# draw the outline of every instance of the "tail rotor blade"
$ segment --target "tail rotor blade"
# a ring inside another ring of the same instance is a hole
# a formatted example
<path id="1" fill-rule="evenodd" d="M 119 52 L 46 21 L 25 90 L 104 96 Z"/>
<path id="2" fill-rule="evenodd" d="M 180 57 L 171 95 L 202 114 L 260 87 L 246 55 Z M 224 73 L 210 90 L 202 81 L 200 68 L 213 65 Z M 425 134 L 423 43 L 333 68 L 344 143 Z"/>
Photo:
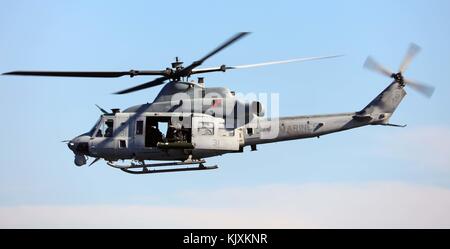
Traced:
<path id="1" fill-rule="evenodd" d="M 420 46 L 417 45 L 413 43 L 411 43 L 406 55 L 401 65 L 399 71 L 403 73 L 404 73 L 407 68 L 408 68 L 415 56 L 419 53 L 421 49 Z"/>
<path id="2" fill-rule="evenodd" d="M 405 83 L 412 88 L 428 98 L 431 98 L 435 90 L 436 89 L 432 86 L 431 86 L 414 81 L 413 80 L 405 79 Z"/>
<path id="3" fill-rule="evenodd" d="M 393 74 L 394 73 L 384 67 L 376 61 L 371 57 L 368 57 L 364 65 L 365 68 L 384 75 L 388 77 L 392 77 Z"/>

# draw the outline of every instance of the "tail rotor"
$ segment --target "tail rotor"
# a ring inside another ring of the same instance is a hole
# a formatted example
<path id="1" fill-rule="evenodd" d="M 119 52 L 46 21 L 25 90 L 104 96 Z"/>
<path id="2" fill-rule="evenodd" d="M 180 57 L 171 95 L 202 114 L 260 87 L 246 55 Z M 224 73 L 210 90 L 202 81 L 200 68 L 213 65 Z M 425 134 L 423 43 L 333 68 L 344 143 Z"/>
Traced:
<path id="1" fill-rule="evenodd" d="M 364 65 L 365 68 L 383 75 L 391 78 L 402 86 L 408 86 L 417 91 L 426 97 L 431 98 L 434 92 L 435 88 L 431 86 L 418 82 L 414 80 L 404 78 L 403 74 L 420 51 L 422 49 L 417 45 L 412 43 L 409 48 L 405 57 L 399 68 L 399 72 L 395 73 L 386 68 L 379 63 L 371 57 L 368 57 Z"/>

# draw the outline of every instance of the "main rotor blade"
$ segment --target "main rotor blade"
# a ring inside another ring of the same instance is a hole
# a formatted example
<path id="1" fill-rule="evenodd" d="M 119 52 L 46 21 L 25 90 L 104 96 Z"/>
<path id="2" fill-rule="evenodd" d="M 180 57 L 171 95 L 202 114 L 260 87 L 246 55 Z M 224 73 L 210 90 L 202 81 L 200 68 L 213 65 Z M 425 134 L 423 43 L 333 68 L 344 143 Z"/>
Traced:
<path id="1" fill-rule="evenodd" d="M 226 67 L 226 69 L 240 69 L 253 68 L 266 66 L 282 64 L 286 64 L 291 63 L 308 61 L 319 60 L 324 59 L 335 58 L 343 56 L 344 55 L 334 55 L 332 56 L 312 57 L 303 58 L 289 59 L 291 60 L 274 61 L 261 63 L 244 65 L 234 66 Z"/>
<path id="2" fill-rule="evenodd" d="M 372 57 L 368 57 L 364 65 L 365 68 L 376 72 L 380 73 L 389 77 L 392 77 L 393 74 L 394 73 L 384 67 L 373 59 Z"/>
<path id="3" fill-rule="evenodd" d="M 166 71 L 162 70 L 145 70 L 141 71 L 137 70 L 132 70 L 128 71 L 71 71 L 15 71 L 11 72 L 3 73 L 3 75 L 31 76 L 37 76 L 60 77 L 82 77 L 103 78 L 113 78 L 125 76 L 130 76 L 132 77 L 140 75 L 165 75 Z"/>
<path id="4" fill-rule="evenodd" d="M 219 67 L 206 68 L 194 69 L 191 74 L 196 74 L 214 72 L 225 72 L 226 70 L 235 69 L 243 69 L 261 67 L 273 65 L 292 63 L 300 62 L 317 60 L 335 58 L 343 56 L 344 55 L 335 55 L 331 56 L 313 57 L 299 58 L 287 60 L 275 61 L 260 63 L 235 66 L 227 66 L 223 65 Z"/>
<path id="5" fill-rule="evenodd" d="M 408 79 L 404 79 L 404 83 L 405 82 L 407 86 L 409 86 L 420 93 L 428 98 L 431 98 L 435 90 L 435 88 L 434 87 Z"/>
<path id="6" fill-rule="evenodd" d="M 116 94 L 125 94 L 149 88 L 163 84 L 168 78 L 166 77 L 161 77 L 154 80 L 137 86 L 120 91 L 115 93 Z"/>
<path id="7" fill-rule="evenodd" d="M 202 63 L 214 55 L 227 47 L 233 43 L 237 41 L 247 35 L 251 33 L 248 32 L 242 32 L 238 33 L 225 42 L 214 50 L 209 53 L 198 61 Z"/>
<path id="8" fill-rule="evenodd" d="M 235 35 L 218 47 L 209 53 L 199 60 L 195 61 L 190 65 L 181 70 L 178 74 L 179 75 L 183 77 L 184 76 L 188 76 L 193 69 L 203 64 L 203 62 L 219 52 L 232 44 L 250 33 L 248 32 L 240 32 Z"/>
<path id="9" fill-rule="evenodd" d="M 409 48 L 401 65 L 399 71 L 403 73 L 405 72 L 405 71 L 409 66 L 412 61 L 416 55 L 420 52 L 421 48 L 417 45 L 413 43 L 411 43 Z"/>

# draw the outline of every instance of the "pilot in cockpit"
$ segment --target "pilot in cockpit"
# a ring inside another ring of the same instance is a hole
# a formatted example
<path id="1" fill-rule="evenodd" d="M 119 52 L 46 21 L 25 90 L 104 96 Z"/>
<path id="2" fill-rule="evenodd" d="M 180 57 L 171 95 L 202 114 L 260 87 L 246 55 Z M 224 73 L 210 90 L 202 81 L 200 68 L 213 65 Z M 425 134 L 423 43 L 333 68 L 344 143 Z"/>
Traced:
<path id="1" fill-rule="evenodd" d="M 113 135 L 113 120 L 107 120 L 105 123 L 107 127 L 105 131 L 105 135 L 103 136 L 108 137 L 112 137 Z"/>

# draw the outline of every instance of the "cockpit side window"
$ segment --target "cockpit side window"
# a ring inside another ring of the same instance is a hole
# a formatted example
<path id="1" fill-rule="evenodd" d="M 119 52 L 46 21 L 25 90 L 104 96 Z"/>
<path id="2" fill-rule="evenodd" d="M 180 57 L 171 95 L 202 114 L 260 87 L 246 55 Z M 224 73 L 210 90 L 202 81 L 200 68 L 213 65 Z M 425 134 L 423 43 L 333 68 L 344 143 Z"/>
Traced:
<path id="1" fill-rule="evenodd" d="M 112 119 L 106 119 L 108 120 L 103 120 L 99 126 L 97 133 L 94 135 L 97 137 L 113 137 L 114 120 Z"/>
<path id="2" fill-rule="evenodd" d="M 103 137 L 103 133 L 102 129 L 99 129 L 97 132 L 96 137 Z"/>
<path id="3" fill-rule="evenodd" d="M 112 137 L 113 135 L 114 120 L 110 119 L 108 119 L 108 121 L 107 119 L 105 123 L 106 129 L 104 135 L 104 137 Z"/>

